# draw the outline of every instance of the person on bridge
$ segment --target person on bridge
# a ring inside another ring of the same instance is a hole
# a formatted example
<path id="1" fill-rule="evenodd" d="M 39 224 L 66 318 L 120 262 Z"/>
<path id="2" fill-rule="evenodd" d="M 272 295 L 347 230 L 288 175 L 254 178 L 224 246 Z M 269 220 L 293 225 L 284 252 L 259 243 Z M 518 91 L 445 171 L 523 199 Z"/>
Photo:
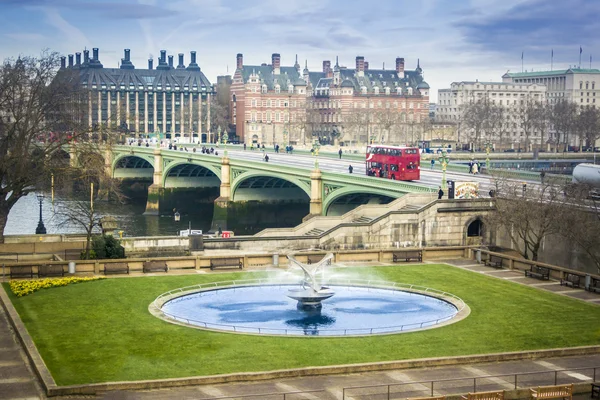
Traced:
<path id="1" fill-rule="evenodd" d="M 431 162 L 431 170 L 433 170 L 435 165 L 435 159 L 432 159 Z"/>
<path id="2" fill-rule="evenodd" d="M 351 175 L 353 173 L 353 169 L 352 165 L 349 165 L 348 170 Z"/>
<path id="3" fill-rule="evenodd" d="M 342 154 L 343 152 L 341 148 L 340 148 L 338 152 L 339 156 L 339 160 L 340 159 L 342 158 Z"/>
<path id="4" fill-rule="evenodd" d="M 269 158 L 267 154 L 265 154 L 264 158 L 265 162 L 268 162 L 269 160 Z"/>
<path id="5" fill-rule="evenodd" d="M 444 197 L 444 192 L 441 187 L 440 185 L 438 192 L 438 199 L 442 199 L 443 195 Z"/>
<path id="6" fill-rule="evenodd" d="M 243 145 L 243 149 L 245 152 L 246 148 L 246 143 L 244 143 Z"/>

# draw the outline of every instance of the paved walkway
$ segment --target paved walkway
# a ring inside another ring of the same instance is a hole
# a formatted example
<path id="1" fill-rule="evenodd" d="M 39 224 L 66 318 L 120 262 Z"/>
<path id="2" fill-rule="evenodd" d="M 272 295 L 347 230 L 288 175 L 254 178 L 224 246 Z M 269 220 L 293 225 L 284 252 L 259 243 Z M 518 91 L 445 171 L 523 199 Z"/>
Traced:
<path id="1" fill-rule="evenodd" d="M 600 366 L 600 353 L 596 355 L 456 366 L 385 371 L 355 374 L 292 378 L 268 381 L 197 386 L 168 389 L 128 392 L 110 392 L 97 396 L 74 396 L 55 398 L 76 400 L 83 399 L 149 400 L 168 399 L 211 399 L 228 396 L 257 395 L 254 399 L 283 399 L 282 393 L 322 390 L 318 392 L 285 396 L 287 400 L 306 399 L 343 400 L 343 389 L 358 386 L 391 385 L 392 398 L 418 397 L 431 395 L 431 383 L 404 385 L 400 383 L 450 379 L 456 380 L 434 384 L 434 395 L 440 394 L 473 391 L 473 377 L 521 373 L 539 372 L 541 373 L 518 377 L 520 387 L 554 384 L 555 375 L 552 371 L 566 369 L 586 368 L 557 374 L 558 382 L 588 382 L 594 379 L 600 380 L 600 368 L 595 371 L 591 368 Z M 7 319 L 4 310 L 0 306 L 0 400 L 16 400 L 47 399 L 34 375 Z M 577 289 L 566 288 L 554 281 L 541 281 L 524 277 L 522 272 L 495 269 L 474 263 L 473 260 L 459 259 L 444 261 L 460 268 L 535 287 L 600 305 L 600 295 Z M 346 390 L 346 400 L 372 400 L 387 399 L 387 386 L 367 389 Z M 513 375 L 477 380 L 477 390 L 497 390 L 514 388 L 515 377 Z M 589 394 L 574 397 L 578 399 L 589 398 Z M 279 393 L 269 397 L 267 393 Z"/>

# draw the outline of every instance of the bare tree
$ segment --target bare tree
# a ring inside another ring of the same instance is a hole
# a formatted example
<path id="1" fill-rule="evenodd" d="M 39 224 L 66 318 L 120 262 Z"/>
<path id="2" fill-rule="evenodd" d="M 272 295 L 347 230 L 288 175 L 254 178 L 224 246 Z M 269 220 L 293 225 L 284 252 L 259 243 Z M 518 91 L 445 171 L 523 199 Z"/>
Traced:
<path id="1" fill-rule="evenodd" d="M 584 145 L 587 147 L 594 146 L 596 141 L 600 136 L 600 111 L 593 107 L 585 107 L 580 110 L 579 115 L 576 115 L 574 126 L 580 145 L 580 150 Z"/>
<path id="2" fill-rule="evenodd" d="M 52 155 L 71 140 L 88 136 L 82 122 L 84 113 L 83 108 L 87 98 L 80 85 L 75 70 L 59 70 L 60 61 L 58 53 L 43 52 L 40 57 L 23 57 L 6 60 L 0 68 L 0 243 L 4 243 L 4 230 L 10 210 L 20 198 L 50 182 L 51 167 L 48 161 L 54 159 Z"/>
<path id="3" fill-rule="evenodd" d="M 540 149 L 542 149 L 546 143 L 546 134 L 549 130 L 550 120 L 551 106 L 547 104 L 540 102 L 536 102 L 534 109 L 534 115 L 535 117 L 533 121 L 534 127 L 537 132 L 539 132 L 540 138 Z"/>
<path id="4" fill-rule="evenodd" d="M 86 247 L 83 255 L 83 259 L 90 259 L 91 240 L 94 233 L 101 233 L 101 223 L 102 215 L 97 212 L 90 200 L 73 200 L 71 201 L 59 202 L 56 207 L 54 213 L 55 218 L 58 218 L 58 227 L 67 228 L 80 228 L 84 230 L 86 234 Z"/>
<path id="5" fill-rule="evenodd" d="M 550 235 L 560 233 L 561 227 L 557 220 L 564 208 L 567 201 L 560 187 L 548 183 L 539 185 L 528 185 L 506 180 L 496 175 L 497 186 L 495 199 L 496 211 L 487 218 L 489 224 L 503 229 L 509 237 L 515 249 L 526 259 L 537 260 L 541 244 L 546 237 Z"/>
<path id="6" fill-rule="evenodd" d="M 464 105 L 462 112 L 462 122 L 466 128 L 470 130 L 469 139 L 477 146 L 481 146 L 481 140 L 485 129 L 489 106 L 487 99 L 478 99 L 478 100 Z"/>
<path id="7" fill-rule="evenodd" d="M 538 102 L 532 99 L 528 99 L 518 107 L 516 116 L 517 116 L 519 126 L 523 132 L 523 134 L 525 141 L 526 152 L 529 148 L 531 137 L 533 133 L 537 126 L 536 122 L 538 118 L 537 111 L 538 113 Z"/>
<path id="8" fill-rule="evenodd" d="M 394 128 L 398 125 L 399 121 L 399 115 L 398 111 L 392 108 L 382 108 L 373 113 L 374 124 L 378 126 L 387 136 L 383 141 L 387 143 L 393 143 L 393 134 Z"/>
<path id="9" fill-rule="evenodd" d="M 220 126 L 222 133 L 229 132 L 229 125 L 230 121 L 229 116 L 229 111 L 228 107 L 222 104 L 217 96 L 212 96 L 210 106 L 210 116 L 211 128 L 216 132 Z"/>
<path id="10" fill-rule="evenodd" d="M 550 115 L 550 121 L 553 127 L 554 131 L 556 147 L 556 151 L 558 151 L 558 146 L 561 142 L 561 138 L 562 136 L 563 151 L 567 150 L 569 142 L 569 138 L 574 126 L 577 108 L 575 104 L 569 101 L 561 99 L 557 103 L 553 105 Z"/>

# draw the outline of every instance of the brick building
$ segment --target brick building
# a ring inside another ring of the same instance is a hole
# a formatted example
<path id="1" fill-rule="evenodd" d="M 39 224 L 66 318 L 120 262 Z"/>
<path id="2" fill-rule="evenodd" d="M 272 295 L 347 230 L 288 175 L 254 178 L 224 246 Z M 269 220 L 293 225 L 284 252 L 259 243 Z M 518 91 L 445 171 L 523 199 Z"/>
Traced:
<path id="1" fill-rule="evenodd" d="M 191 51 L 191 61 L 188 66 L 184 65 L 184 55 L 180 53 L 178 65 L 174 66 L 172 54 L 167 58 L 166 50 L 161 50 L 156 68 L 153 67 L 153 59 L 149 59 L 147 69 L 136 69 L 130 59 L 130 49 L 125 49 L 119 68 L 105 68 L 100 61 L 98 48 L 94 48 L 91 59 L 88 50 L 83 50 L 83 61 L 79 52 L 69 56 L 61 58 L 61 69 L 78 70 L 81 84 L 88 90 L 87 109 L 84 117 L 91 129 L 103 126 L 118 128 L 139 134 L 161 133 L 169 137 L 186 136 L 199 141 L 201 133 L 211 132 L 210 104 L 214 89 L 196 62 L 196 51 Z M 204 140 L 210 139 L 204 135 Z"/>
<path id="2" fill-rule="evenodd" d="M 420 124 L 428 118 L 429 96 L 429 85 L 424 81 L 419 63 L 414 71 L 405 70 L 404 58 L 396 58 L 396 68 L 392 70 L 380 69 L 369 69 L 369 65 L 362 56 L 356 57 L 356 68 L 350 69 L 339 65 L 338 60 L 332 69 L 330 60 L 323 61 L 322 71 L 309 71 L 306 65 L 302 71 L 297 59 L 292 67 L 281 66 L 281 56 L 276 53 L 272 55 L 271 64 L 253 65 L 244 65 L 242 53 L 237 55 L 236 69 L 230 91 L 230 113 L 237 135 L 243 143 L 309 144 L 316 138 L 323 144 L 363 145 L 372 140 L 391 144 L 415 143 Z"/>

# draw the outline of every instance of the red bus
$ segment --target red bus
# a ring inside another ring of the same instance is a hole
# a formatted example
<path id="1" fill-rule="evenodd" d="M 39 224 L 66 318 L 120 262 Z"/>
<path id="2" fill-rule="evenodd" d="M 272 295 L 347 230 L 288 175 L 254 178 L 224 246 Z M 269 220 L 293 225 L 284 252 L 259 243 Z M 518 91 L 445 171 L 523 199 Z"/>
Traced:
<path id="1" fill-rule="evenodd" d="M 395 180 L 420 180 L 420 152 L 418 148 L 414 147 L 405 147 L 378 145 L 371 145 L 367 147 L 366 160 L 366 174 L 370 176 L 375 176 Z"/>

